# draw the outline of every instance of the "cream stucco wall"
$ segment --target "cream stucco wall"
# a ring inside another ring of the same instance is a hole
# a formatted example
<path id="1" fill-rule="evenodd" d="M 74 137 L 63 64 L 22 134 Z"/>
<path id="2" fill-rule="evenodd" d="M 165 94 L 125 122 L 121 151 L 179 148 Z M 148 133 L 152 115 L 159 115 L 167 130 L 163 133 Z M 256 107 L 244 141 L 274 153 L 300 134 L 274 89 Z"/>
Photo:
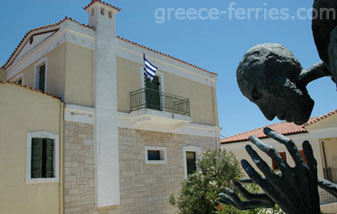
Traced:
<path id="1" fill-rule="evenodd" d="M 141 67 L 142 65 L 136 63 L 119 57 L 117 57 L 117 71 L 118 71 L 117 75 L 118 81 L 117 80 L 118 96 L 118 110 L 121 112 L 129 112 L 130 110 L 130 92 L 140 89 L 141 89 L 142 85 L 141 78 Z"/>
<path id="2" fill-rule="evenodd" d="M 193 122 L 206 125 L 218 126 L 217 106 L 216 99 L 216 89 L 200 83 L 159 70 L 163 77 L 164 81 L 164 92 L 184 97 L 190 99 L 190 105 L 191 115 Z M 119 57 L 117 58 L 118 80 L 118 110 L 122 112 L 130 112 L 130 92 L 141 89 L 142 85 L 141 79 L 142 65 Z"/>
<path id="3" fill-rule="evenodd" d="M 65 43 L 56 48 L 52 51 L 46 55 L 45 55 L 26 67 L 20 72 L 16 75 L 7 81 L 14 81 L 18 76 L 23 75 L 23 84 L 33 88 L 35 88 L 35 70 L 40 64 L 46 63 L 47 65 L 46 78 L 47 76 L 46 91 L 49 93 L 59 97 L 64 97 L 64 89 L 65 67 L 65 48 L 66 46 Z"/>
<path id="4" fill-rule="evenodd" d="M 313 124 L 309 125 L 306 126 L 306 129 L 310 131 L 311 130 L 325 129 L 332 128 L 336 128 L 337 126 L 337 114 L 334 114 L 330 116 L 321 120 L 320 121 Z"/>
<path id="5" fill-rule="evenodd" d="M 8 80 L 13 82 L 18 76 L 23 74 L 24 85 L 34 88 L 35 86 L 35 69 L 42 63 L 47 63 L 47 84 L 46 92 L 65 99 L 65 103 L 93 107 L 93 50 L 69 43 L 63 43 L 52 51 L 45 55 L 26 67 L 15 76 Z"/>
<path id="6" fill-rule="evenodd" d="M 221 147 L 222 149 L 226 149 L 234 154 L 240 162 L 242 159 L 246 159 L 258 172 L 258 169 L 250 157 L 245 149 L 245 145 L 251 145 L 254 149 L 261 157 L 271 168 L 272 164 L 272 161 L 270 157 L 260 150 L 254 145 L 249 141 L 242 141 L 244 142 L 239 142 L 227 144 L 222 144 Z M 285 137 L 291 138 L 297 146 L 299 150 L 302 150 L 302 145 L 303 141 L 308 140 L 311 144 L 317 163 L 318 176 L 324 177 L 320 145 L 317 138 L 313 138 L 308 133 L 300 134 L 288 136 Z M 271 139 L 267 138 L 268 139 L 262 139 L 263 142 L 268 144 L 272 146 L 280 152 L 287 152 L 287 162 L 290 166 L 294 166 L 294 161 L 289 153 L 283 145 Z M 242 170 L 244 173 L 245 174 L 244 170 Z"/>
<path id="7" fill-rule="evenodd" d="M 34 131 L 45 131 L 57 134 L 60 134 L 60 116 L 61 102 L 57 99 L 51 97 L 13 84 L 0 84 L 0 92 L 1 96 L 0 109 L 0 168 L 2 173 L 0 175 L 0 214 L 7 214 L 21 213 L 30 214 L 44 213 L 53 214 L 58 214 L 60 209 L 59 204 L 59 194 L 60 188 L 59 183 L 48 183 L 26 184 L 26 164 L 27 132 Z"/>
<path id="8" fill-rule="evenodd" d="M 66 104 L 73 104 L 80 105 L 88 107 L 94 107 L 93 88 L 93 77 L 94 79 L 93 70 L 93 50 L 69 43 L 65 43 L 65 56 L 66 60 L 65 65 L 65 94 L 64 98 Z"/>

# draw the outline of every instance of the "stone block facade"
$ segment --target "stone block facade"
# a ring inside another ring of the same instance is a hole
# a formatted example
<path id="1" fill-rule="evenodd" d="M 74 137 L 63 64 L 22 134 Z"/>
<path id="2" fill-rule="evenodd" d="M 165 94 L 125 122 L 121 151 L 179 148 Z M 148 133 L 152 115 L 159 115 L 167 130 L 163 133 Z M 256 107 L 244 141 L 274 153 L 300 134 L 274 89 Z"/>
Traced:
<path id="1" fill-rule="evenodd" d="M 95 209 L 95 158 L 94 154 L 95 150 L 94 143 L 94 129 L 93 125 L 66 121 L 64 128 L 64 134 L 65 138 L 64 147 L 64 209 L 64 214 L 88 214 Z"/>
<path id="2" fill-rule="evenodd" d="M 184 163 L 183 148 L 186 146 L 193 146 L 200 147 L 203 152 L 208 149 L 215 150 L 218 140 L 217 138 L 155 132 L 144 131 L 129 129 L 119 128 L 120 187 L 121 199 L 121 204 L 113 208 L 109 208 L 101 210 L 96 210 L 95 199 L 95 166 L 93 126 L 91 125 L 72 122 L 66 122 L 65 127 L 65 174 L 64 183 L 65 187 L 64 196 L 64 204 L 65 214 L 146 214 L 150 213 L 157 214 L 170 214 L 175 213 L 175 208 L 169 204 L 168 199 L 170 194 L 178 195 L 184 176 Z M 145 146 L 166 147 L 167 161 L 165 164 L 146 164 Z"/>

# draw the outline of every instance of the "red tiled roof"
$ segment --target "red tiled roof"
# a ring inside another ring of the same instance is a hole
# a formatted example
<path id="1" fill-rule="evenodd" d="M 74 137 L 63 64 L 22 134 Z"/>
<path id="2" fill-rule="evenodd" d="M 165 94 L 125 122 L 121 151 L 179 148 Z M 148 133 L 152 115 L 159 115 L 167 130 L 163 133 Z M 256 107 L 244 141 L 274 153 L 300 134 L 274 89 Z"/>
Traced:
<path id="1" fill-rule="evenodd" d="M 68 20 L 78 24 L 84 27 L 91 29 L 93 29 L 94 28 L 90 27 L 87 25 L 82 24 L 77 21 L 72 19 L 73 18 L 66 17 L 60 21 L 56 23 L 51 24 L 39 27 L 38 28 L 32 29 L 26 33 L 20 42 L 15 49 L 6 62 L 2 67 L 3 68 L 5 68 L 13 58 L 14 60 L 16 56 L 15 56 L 17 52 L 28 36 L 29 35 L 34 32 L 39 30 L 44 29 L 50 28 L 56 26 L 57 26 Z"/>
<path id="2" fill-rule="evenodd" d="M 218 76 L 217 75 L 219 74 L 211 72 L 207 70 L 192 64 L 177 58 L 163 53 L 147 47 L 132 41 L 126 39 L 119 36 L 116 37 L 122 41 L 132 44 L 147 50 L 161 55 L 172 59 L 185 64 L 201 70 L 210 74 Z"/>
<path id="3" fill-rule="evenodd" d="M 88 5 L 84 7 L 85 10 L 89 7 L 96 2 L 102 3 L 103 4 L 116 10 L 120 11 L 121 9 L 116 7 L 112 5 L 107 3 L 100 0 L 92 0 Z"/>
<path id="4" fill-rule="evenodd" d="M 27 89 L 36 93 L 42 94 L 56 99 L 61 100 L 61 102 L 62 102 L 61 98 L 50 94 L 46 93 L 30 87 L 28 86 L 18 84 L 14 82 L 2 81 L 0 81 L 0 84 L 5 85 L 5 84 L 18 86 L 19 87 Z"/>
<path id="5" fill-rule="evenodd" d="M 291 122 L 285 122 L 274 124 L 265 127 L 268 127 L 284 135 L 290 135 L 295 134 L 306 133 L 307 131 L 304 126 L 310 125 L 329 117 L 335 114 L 337 114 L 337 110 L 333 111 L 328 113 L 324 115 L 317 117 L 310 118 L 308 122 L 302 125 L 296 125 L 295 123 Z M 233 143 L 238 142 L 247 141 L 249 137 L 249 136 L 253 135 L 259 138 L 259 139 L 268 138 L 263 132 L 264 127 L 260 128 L 256 129 L 242 133 L 229 137 L 225 138 L 221 140 L 221 144 Z"/>

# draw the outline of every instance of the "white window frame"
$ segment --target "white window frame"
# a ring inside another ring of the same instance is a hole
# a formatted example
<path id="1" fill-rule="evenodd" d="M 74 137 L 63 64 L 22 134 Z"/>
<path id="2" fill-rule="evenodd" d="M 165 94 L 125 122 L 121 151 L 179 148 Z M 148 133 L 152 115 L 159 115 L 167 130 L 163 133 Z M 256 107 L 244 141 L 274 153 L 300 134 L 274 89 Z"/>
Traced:
<path id="1" fill-rule="evenodd" d="M 167 155 L 166 148 L 164 147 L 147 146 L 145 146 L 145 147 L 145 163 L 148 164 L 167 164 Z M 160 156 L 164 159 L 162 160 L 148 160 L 148 152 L 149 150 L 153 150 L 160 151 Z"/>
<path id="2" fill-rule="evenodd" d="M 164 76 L 163 72 L 161 72 L 157 70 L 156 75 L 157 77 L 158 75 L 160 86 L 160 91 L 161 93 L 165 93 L 165 85 Z M 144 70 L 144 66 L 142 66 L 141 69 L 141 89 L 143 89 L 145 88 L 145 84 L 144 77 L 145 79 Z M 165 100 L 161 95 L 160 98 L 161 106 L 165 106 Z M 145 102 L 145 93 L 143 93 L 142 100 L 144 104 Z"/>
<path id="3" fill-rule="evenodd" d="M 39 90 L 38 89 L 38 83 L 39 85 L 38 74 L 39 68 L 43 65 L 45 65 L 45 84 L 44 82 L 45 88 L 44 86 L 45 90 L 44 92 L 47 92 L 47 81 L 48 65 L 48 57 L 46 57 L 42 59 L 37 62 L 34 67 L 34 85 L 35 89 Z"/>
<path id="4" fill-rule="evenodd" d="M 36 131 L 32 132 L 28 132 L 27 135 L 27 141 L 26 162 L 26 182 L 27 184 L 40 183 L 46 183 L 59 182 L 59 136 L 60 135 L 49 132 L 43 131 Z M 52 178 L 31 178 L 31 168 L 32 138 L 44 138 L 53 139 L 54 143 L 54 152 L 53 156 L 54 160 L 54 177 Z"/>
<path id="5" fill-rule="evenodd" d="M 15 83 L 19 80 L 21 79 L 22 81 L 22 85 L 24 85 L 24 77 L 23 73 L 22 73 L 18 75 L 13 79 L 13 83 L 14 81 Z"/>
<path id="6" fill-rule="evenodd" d="M 184 171 L 184 176 L 186 180 L 187 178 L 187 166 L 186 153 L 189 152 L 195 152 L 196 154 L 196 161 L 198 160 L 200 155 L 202 151 L 200 147 L 192 146 L 187 146 L 183 147 L 183 155 Z"/>

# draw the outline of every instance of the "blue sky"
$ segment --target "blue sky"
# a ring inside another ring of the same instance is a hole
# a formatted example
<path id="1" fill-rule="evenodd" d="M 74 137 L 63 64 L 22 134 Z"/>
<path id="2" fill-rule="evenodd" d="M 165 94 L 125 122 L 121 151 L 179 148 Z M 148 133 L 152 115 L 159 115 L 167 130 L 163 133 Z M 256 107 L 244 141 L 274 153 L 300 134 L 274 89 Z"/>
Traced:
<path id="1" fill-rule="evenodd" d="M 263 19 L 263 15 L 259 14 L 259 20 L 254 14 L 250 20 L 244 19 L 240 16 L 236 18 L 234 12 L 231 20 L 229 16 L 229 4 L 234 4 L 235 11 L 241 8 L 246 11 L 250 8 L 260 8 L 269 11 L 273 8 L 280 10 L 286 8 L 292 16 L 301 8 L 311 9 L 312 2 L 307 0 L 271 0 L 267 1 L 259 0 L 243 0 L 239 1 L 217 0 L 210 1 L 202 0 L 145 0 L 141 1 L 129 0 L 105 0 L 110 3 L 123 9 L 117 16 L 117 34 L 123 37 L 157 50 L 171 55 L 219 74 L 217 92 L 220 124 L 223 129 L 222 136 L 228 136 L 269 124 L 279 122 L 279 120 L 267 121 L 255 104 L 249 102 L 246 98 L 242 96 L 237 86 L 235 73 L 239 62 L 246 51 L 255 45 L 261 43 L 279 43 L 292 50 L 305 69 L 320 61 L 313 40 L 311 29 L 311 22 L 309 18 L 303 18 L 306 13 L 304 9 L 300 19 L 277 20 Z M 57 22 L 66 16 L 71 17 L 79 22 L 87 24 L 87 13 L 82 9 L 90 0 L 12 0 L 2 2 L 2 11 L 0 15 L 1 36 L 0 43 L 0 65 L 6 61 L 26 32 L 33 28 Z M 310 95 L 316 101 L 312 116 L 317 116 L 335 109 L 337 105 L 337 96 L 336 87 L 329 78 L 324 78 L 310 84 L 308 88 Z M 198 11 L 205 7 L 208 11 L 214 8 L 219 11 L 227 11 L 227 15 L 220 15 L 216 18 L 192 19 L 179 19 L 171 12 L 171 19 L 167 20 L 167 8 L 183 8 L 183 10 L 194 9 Z M 166 20 L 161 24 L 156 23 L 163 13 L 157 12 L 165 9 Z"/>

